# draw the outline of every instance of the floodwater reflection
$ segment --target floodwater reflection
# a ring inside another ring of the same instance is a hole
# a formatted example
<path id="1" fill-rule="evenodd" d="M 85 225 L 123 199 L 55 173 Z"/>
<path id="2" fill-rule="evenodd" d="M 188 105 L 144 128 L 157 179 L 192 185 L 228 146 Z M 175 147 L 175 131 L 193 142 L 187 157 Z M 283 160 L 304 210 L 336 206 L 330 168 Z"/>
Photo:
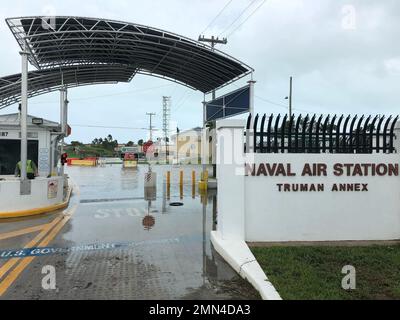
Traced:
<path id="1" fill-rule="evenodd" d="M 128 268 L 152 269 L 151 277 L 146 277 L 146 272 L 141 276 L 146 284 L 136 289 L 142 292 L 141 298 L 166 299 L 259 299 L 258 294 L 230 268 L 215 251 L 210 240 L 210 232 L 216 228 L 217 214 L 217 192 L 212 190 L 204 193 L 199 192 L 197 186 L 192 183 L 192 171 L 199 177 L 202 170 L 201 166 L 189 166 L 176 168 L 171 166 L 156 166 L 151 169 L 157 173 L 157 180 L 154 188 L 145 188 L 145 173 L 149 171 L 147 166 L 141 166 L 135 171 L 122 170 L 119 165 L 106 168 L 73 168 L 68 168 L 67 172 L 76 183 L 86 187 L 81 189 L 80 205 L 68 231 L 63 234 L 64 241 L 76 245 L 95 243 L 136 243 L 133 249 L 122 251 L 126 258 L 119 260 L 130 265 L 123 268 L 127 272 Z M 171 185 L 168 189 L 166 177 L 167 171 L 171 171 Z M 149 291 L 148 295 L 142 288 L 157 285 L 157 289 Z M 184 174 L 183 184 L 180 183 L 180 171 Z M 171 203 L 181 202 L 183 206 L 171 206 Z"/>

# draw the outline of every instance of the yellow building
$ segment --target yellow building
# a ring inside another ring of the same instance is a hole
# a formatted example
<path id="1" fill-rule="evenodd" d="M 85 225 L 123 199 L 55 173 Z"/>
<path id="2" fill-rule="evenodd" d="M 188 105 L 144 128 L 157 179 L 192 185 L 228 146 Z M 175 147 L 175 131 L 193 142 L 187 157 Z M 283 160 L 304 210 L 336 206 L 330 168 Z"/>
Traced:
<path id="1" fill-rule="evenodd" d="M 173 150 L 174 156 L 174 161 L 186 163 L 199 164 L 201 163 L 202 151 L 202 135 L 203 129 L 199 127 L 189 130 L 183 131 L 171 137 L 171 150 Z"/>

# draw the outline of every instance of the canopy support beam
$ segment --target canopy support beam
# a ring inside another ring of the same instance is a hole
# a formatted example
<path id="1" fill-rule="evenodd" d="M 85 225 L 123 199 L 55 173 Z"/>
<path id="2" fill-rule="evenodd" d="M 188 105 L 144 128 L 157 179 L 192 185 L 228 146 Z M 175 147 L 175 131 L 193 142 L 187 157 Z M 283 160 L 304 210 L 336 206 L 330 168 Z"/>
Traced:
<path id="1" fill-rule="evenodd" d="M 28 111 L 28 58 L 27 45 L 25 41 L 24 49 L 20 52 L 21 56 L 22 63 L 21 82 L 21 106 L 20 115 L 21 137 L 21 160 L 20 164 L 21 184 L 21 189 L 20 191 L 21 195 L 31 195 L 30 184 L 27 178 L 28 137 L 27 127 Z"/>

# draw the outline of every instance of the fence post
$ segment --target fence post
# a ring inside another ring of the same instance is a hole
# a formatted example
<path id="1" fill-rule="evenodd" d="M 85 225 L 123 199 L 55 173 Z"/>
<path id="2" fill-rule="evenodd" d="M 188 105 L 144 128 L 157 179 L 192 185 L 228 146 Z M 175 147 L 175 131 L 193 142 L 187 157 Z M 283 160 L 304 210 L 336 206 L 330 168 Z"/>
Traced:
<path id="1" fill-rule="evenodd" d="M 394 146 L 396 150 L 397 154 L 400 154 L 400 122 L 398 122 L 394 131 L 395 135 Z"/>
<path id="2" fill-rule="evenodd" d="M 218 227 L 217 231 L 223 239 L 236 240 L 245 240 L 245 190 L 244 167 L 244 140 L 245 121 L 237 120 L 223 120 L 217 122 L 217 156 L 218 204 Z"/>

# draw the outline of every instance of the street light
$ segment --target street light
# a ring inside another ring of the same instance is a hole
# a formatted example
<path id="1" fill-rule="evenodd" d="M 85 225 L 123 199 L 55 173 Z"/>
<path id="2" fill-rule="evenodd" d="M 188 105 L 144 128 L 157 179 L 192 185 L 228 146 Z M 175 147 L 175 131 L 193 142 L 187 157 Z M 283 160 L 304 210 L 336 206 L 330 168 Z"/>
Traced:
<path id="1" fill-rule="evenodd" d="M 290 83 L 289 96 L 285 97 L 285 100 L 289 100 L 289 115 L 291 118 L 292 114 L 292 103 L 293 87 L 293 77 L 290 77 Z"/>

